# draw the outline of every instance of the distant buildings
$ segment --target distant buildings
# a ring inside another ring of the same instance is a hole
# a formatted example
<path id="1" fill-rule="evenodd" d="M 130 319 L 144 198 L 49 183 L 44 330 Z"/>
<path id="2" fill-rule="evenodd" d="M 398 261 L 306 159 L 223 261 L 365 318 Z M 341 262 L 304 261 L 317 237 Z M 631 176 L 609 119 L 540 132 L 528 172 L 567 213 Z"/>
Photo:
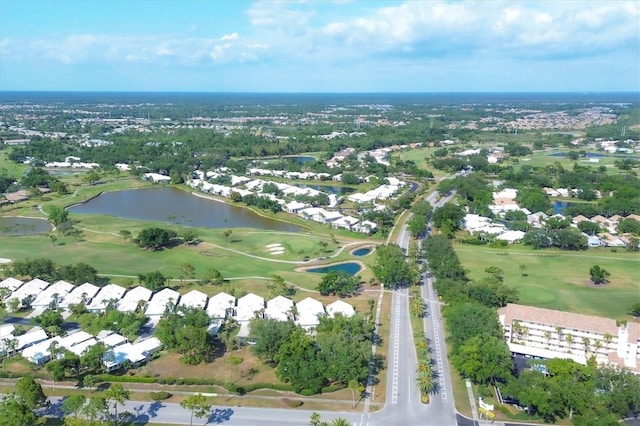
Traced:
<path id="1" fill-rule="evenodd" d="M 499 320 L 503 328 L 505 339 L 512 353 L 537 358 L 568 358 L 586 366 L 588 359 L 593 356 L 599 364 L 613 365 L 630 369 L 633 373 L 640 374 L 640 323 L 619 323 L 612 319 L 515 304 L 509 304 L 498 310 Z"/>

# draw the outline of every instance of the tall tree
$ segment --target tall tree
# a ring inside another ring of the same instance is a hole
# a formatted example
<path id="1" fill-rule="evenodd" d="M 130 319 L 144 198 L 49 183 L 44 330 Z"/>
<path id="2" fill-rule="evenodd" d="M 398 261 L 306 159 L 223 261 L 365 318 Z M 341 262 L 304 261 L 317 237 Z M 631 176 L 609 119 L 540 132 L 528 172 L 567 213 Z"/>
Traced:
<path id="1" fill-rule="evenodd" d="M 193 417 L 200 418 L 207 416 L 211 410 L 211 404 L 207 403 L 206 397 L 199 393 L 190 396 L 183 400 L 180 404 L 182 407 L 190 411 L 191 415 L 190 420 L 190 425 L 193 425 Z"/>
<path id="2" fill-rule="evenodd" d="M 17 395 L 26 405 L 31 410 L 39 408 L 47 405 L 47 400 L 41 385 L 35 381 L 32 376 L 24 376 L 16 382 L 15 387 Z"/>
<path id="3" fill-rule="evenodd" d="M 125 401 L 130 400 L 130 390 L 124 389 L 122 385 L 117 383 L 111 385 L 109 389 L 105 393 L 105 398 L 113 404 L 114 412 L 114 417 L 115 425 L 117 426 L 119 421 L 118 412 L 118 405 L 124 405 Z"/>

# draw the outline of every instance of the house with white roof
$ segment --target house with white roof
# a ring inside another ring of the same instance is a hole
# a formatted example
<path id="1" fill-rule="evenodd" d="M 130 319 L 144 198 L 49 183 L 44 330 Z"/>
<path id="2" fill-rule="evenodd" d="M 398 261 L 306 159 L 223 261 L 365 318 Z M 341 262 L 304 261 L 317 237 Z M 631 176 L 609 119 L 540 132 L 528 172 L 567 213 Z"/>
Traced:
<path id="1" fill-rule="evenodd" d="M 34 309 L 42 308 L 52 305 L 57 306 L 74 287 L 74 285 L 62 280 L 60 280 L 48 287 L 37 295 L 35 299 L 31 304 Z"/>
<path id="2" fill-rule="evenodd" d="M 48 282 L 36 278 L 26 283 L 25 283 L 12 293 L 6 300 L 7 304 L 11 300 L 16 299 L 21 302 L 25 299 L 35 299 L 39 293 L 49 286 Z"/>
<path id="3" fill-rule="evenodd" d="M 526 234 L 525 232 L 517 230 L 509 230 L 497 236 L 496 239 L 506 241 L 511 244 L 512 243 L 518 242 L 522 240 Z"/>
<path id="4" fill-rule="evenodd" d="M 143 176 L 143 180 L 150 180 L 154 182 L 155 183 L 166 183 L 171 181 L 171 178 L 168 176 L 156 173 L 145 173 Z"/>
<path id="5" fill-rule="evenodd" d="M 149 322 L 155 326 L 167 310 L 172 303 L 174 307 L 179 303 L 180 295 L 178 292 L 168 288 L 164 288 L 153 295 L 146 308 L 145 315 L 151 318 Z"/>
<path id="6" fill-rule="evenodd" d="M 264 312 L 265 318 L 269 319 L 273 319 L 279 321 L 286 321 L 292 318 L 292 309 L 294 306 L 294 302 L 290 299 L 279 295 L 274 298 L 267 301 L 266 308 Z"/>
<path id="7" fill-rule="evenodd" d="M 91 300 L 98 292 L 100 288 L 90 283 L 85 283 L 81 285 L 74 288 L 67 294 L 59 304 L 59 307 L 67 308 L 71 305 L 76 304 L 88 304 Z"/>
<path id="8" fill-rule="evenodd" d="M 237 336 L 240 337 L 249 337 L 249 322 L 256 317 L 262 318 L 265 305 L 264 299 L 261 297 L 252 293 L 250 293 L 238 299 L 235 318 L 240 325 L 240 329 Z"/>
<path id="9" fill-rule="evenodd" d="M 355 315 L 355 310 L 352 305 L 348 303 L 341 300 L 336 301 L 331 303 L 326 306 L 326 310 L 327 314 L 330 318 L 334 318 L 337 313 L 345 317 L 351 317 Z"/>
<path id="10" fill-rule="evenodd" d="M 91 312 L 97 312 L 104 311 L 108 305 L 112 301 L 119 301 L 123 296 L 126 291 L 125 288 L 115 284 L 108 284 L 100 289 L 100 290 L 92 299 L 91 303 L 87 306 L 87 310 Z"/>
<path id="11" fill-rule="evenodd" d="M 91 338 L 82 342 L 76 344 L 67 349 L 78 356 L 81 356 L 90 348 L 98 344 L 98 341 L 93 337 L 91 337 Z"/>
<path id="12" fill-rule="evenodd" d="M 325 315 L 324 307 L 321 302 L 313 298 L 307 297 L 296 304 L 297 315 L 297 319 L 296 323 L 302 327 L 308 332 L 312 332 L 319 323 L 319 316 Z"/>
<path id="13" fill-rule="evenodd" d="M 296 201 L 292 201 L 284 205 L 284 210 L 289 213 L 296 214 L 308 206 L 306 203 L 304 203 Z"/>
<path id="14" fill-rule="evenodd" d="M 23 283 L 23 281 L 17 279 L 12 277 L 9 277 L 0 282 L 0 288 L 6 288 L 10 291 L 13 292 L 17 290 Z"/>
<path id="15" fill-rule="evenodd" d="M 366 233 L 370 233 L 375 232 L 377 228 L 377 224 L 373 222 L 366 220 L 353 225 L 352 230 L 356 232 Z"/>
<path id="16" fill-rule="evenodd" d="M 57 336 L 39 342 L 23 349 L 21 353 L 22 357 L 34 364 L 39 365 L 46 363 L 51 357 L 50 347 L 53 342 L 57 342 L 59 344 L 61 337 Z"/>
<path id="17" fill-rule="evenodd" d="M 141 302 L 145 302 L 145 304 L 151 299 L 152 291 L 146 288 L 141 286 L 136 287 L 127 291 L 118 304 L 118 310 L 124 312 L 135 312 Z"/>
<path id="18" fill-rule="evenodd" d="M 121 335 L 110 330 L 103 330 L 95 337 L 98 341 L 103 343 L 107 348 L 111 348 L 119 346 L 123 344 L 128 343 L 128 339 Z"/>
<path id="19" fill-rule="evenodd" d="M 197 308 L 204 309 L 207 303 L 208 296 L 204 293 L 195 289 L 181 296 L 179 306 L 193 308 Z"/>
<path id="20" fill-rule="evenodd" d="M 35 327 L 27 333 L 17 336 L 16 337 L 17 342 L 16 350 L 18 351 L 30 346 L 48 339 L 47 335 L 40 327 Z"/>
<path id="21" fill-rule="evenodd" d="M 207 307 L 207 315 L 213 319 L 226 319 L 228 315 L 229 310 L 233 311 L 234 309 L 236 300 L 235 297 L 223 292 L 217 294 L 210 298 Z"/>
<path id="22" fill-rule="evenodd" d="M 340 229 L 352 230 L 352 227 L 358 223 L 359 219 L 349 216 L 344 216 L 332 222 L 332 227 L 337 229 L 342 228 Z"/>

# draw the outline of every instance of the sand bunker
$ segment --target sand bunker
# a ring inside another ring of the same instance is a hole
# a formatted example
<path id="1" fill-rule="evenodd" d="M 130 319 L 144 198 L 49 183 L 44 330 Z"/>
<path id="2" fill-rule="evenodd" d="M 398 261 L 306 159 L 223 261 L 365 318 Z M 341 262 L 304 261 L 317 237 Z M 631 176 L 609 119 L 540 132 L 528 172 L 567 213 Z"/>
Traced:
<path id="1" fill-rule="evenodd" d="M 283 246 L 279 243 L 272 243 L 274 244 L 269 244 L 265 246 L 268 249 L 275 248 L 279 248 Z"/>
<path id="2" fill-rule="evenodd" d="M 7 264 L 11 262 L 13 261 L 10 259 L 4 258 L 0 258 L 0 264 Z"/>

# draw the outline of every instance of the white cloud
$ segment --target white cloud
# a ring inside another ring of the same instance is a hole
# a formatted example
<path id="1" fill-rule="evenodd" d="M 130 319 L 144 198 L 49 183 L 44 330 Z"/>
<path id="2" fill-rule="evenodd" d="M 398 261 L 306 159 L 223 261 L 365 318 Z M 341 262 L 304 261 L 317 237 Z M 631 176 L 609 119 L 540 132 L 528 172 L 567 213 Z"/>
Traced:
<path id="1" fill-rule="evenodd" d="M 235 33 L 225 34 L 221 39 L 222 41 L 231 40 L 235 40 L 239 39 L 239 35 L 237 32 L 233 32 Z"/>

